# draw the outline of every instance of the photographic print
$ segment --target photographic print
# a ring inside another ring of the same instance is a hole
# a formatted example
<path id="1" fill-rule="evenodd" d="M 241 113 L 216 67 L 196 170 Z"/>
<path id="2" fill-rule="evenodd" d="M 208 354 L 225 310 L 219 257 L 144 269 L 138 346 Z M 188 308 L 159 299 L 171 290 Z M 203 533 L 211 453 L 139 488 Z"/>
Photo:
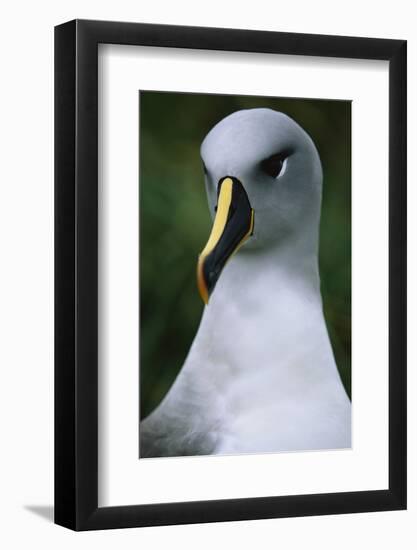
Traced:
<path id="1" fill-rule="evenodd" d="M 289 452 L 351 448 L 351 102 L 338 100 L 260 97 L 149 91 L 139 91 L 140 125 L 140 395 L 139 458 Z"/>
<path id="2" fill-rule="evenodd" d="M 407 507 L 406 260 L 406 92 L 407 44 L 404 40 L 98 21 L 72 20 L 55 28 L 55 523 L 77 531 L 397 510 Z"/>

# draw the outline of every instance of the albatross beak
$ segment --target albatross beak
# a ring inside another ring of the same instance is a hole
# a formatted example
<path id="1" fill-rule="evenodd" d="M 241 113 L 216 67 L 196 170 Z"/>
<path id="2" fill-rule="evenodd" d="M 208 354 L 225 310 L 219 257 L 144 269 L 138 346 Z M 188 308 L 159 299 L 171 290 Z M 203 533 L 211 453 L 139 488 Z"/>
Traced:
<path id="1" fill-rule="evenodd" d="M 224 267 L 228 260 L 253 233 L 254 223 L 254 211 L 251 207 L 246 191 L 238 179 L 233 177 L 225 177 L 218 182 L 218 200 L 213 227 L 208 242 L 199 256 L 197 267 L 197 285 L 202 299 L 206 305 Z"/>

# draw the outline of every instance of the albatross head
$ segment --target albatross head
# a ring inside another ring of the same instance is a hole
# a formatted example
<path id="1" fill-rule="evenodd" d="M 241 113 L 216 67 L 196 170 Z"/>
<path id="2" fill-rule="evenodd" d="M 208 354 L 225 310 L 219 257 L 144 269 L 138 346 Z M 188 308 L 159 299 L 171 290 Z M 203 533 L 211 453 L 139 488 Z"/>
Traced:
<path id="1" fill-rule="evenodd" d="M 242 247 L 240 254 L 255 252 L 265 252 L 285 246 L 310 247 L 317 253 L 317 237 L 320 215 L 322 172 L 319 156 L 313 141 L 299 125 L 285 114 L 264 108 L 237 111 L 226 117 L 213 127 L 203 141 L 201 149 L 209 207 L 214 221 L 210 237 L 199 257 L 197 272 L 198 287 L 202 298 L 207 303 L 225 264 L 234 253 Z"/>

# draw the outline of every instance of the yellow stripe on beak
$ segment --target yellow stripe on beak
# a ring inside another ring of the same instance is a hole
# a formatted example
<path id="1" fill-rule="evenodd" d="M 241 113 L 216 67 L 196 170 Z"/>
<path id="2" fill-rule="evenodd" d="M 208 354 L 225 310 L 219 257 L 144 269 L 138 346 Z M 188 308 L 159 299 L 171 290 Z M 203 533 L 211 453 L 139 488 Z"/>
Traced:
<path id="1" fill-rule="evenodd" d="M 253 232 L 254 226 L 254 212 L 250 205 L 248 197 L 238 178 L 226 177 L 219 181 L 219 191 L 216 215 L 211 233 L 207 243 L 199 257 L 197 267 L 197 284 L 199 292 L 205 304 L 208 304 L 210 295 L 224 266 L 231 257 L 243 244 Z"/>
<path id="2" fill-rule="evenodd" d="M 217 210 L 214 222 L 210 236 L 206 245 L 200 254 L 197 266 L 197 282 L 199 292 L 205 304 L 207 304 L 209 296 L 207 287 L 203 273 L 203 267 L 205 258 L 212 252 L 216 245 L 218 243 L 226 225 L 227 220 L 232 199 L 232 194 L 233 182 L 231 178 L 226 178 L 222 183 L 218 199 Z"/>

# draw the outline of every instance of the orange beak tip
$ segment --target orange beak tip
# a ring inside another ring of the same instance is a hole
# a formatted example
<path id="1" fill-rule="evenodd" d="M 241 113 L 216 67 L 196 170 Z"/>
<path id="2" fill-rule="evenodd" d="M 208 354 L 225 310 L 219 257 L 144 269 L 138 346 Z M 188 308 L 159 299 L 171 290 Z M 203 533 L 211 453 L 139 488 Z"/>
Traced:
<path id="1" fill-rule="evenodd" d="M 202 266 L 202 262 L 199 257 L 199 259 L 197 269 L 197 284 L 199 293 L 205 305 L 208 305 L 209 297 L 206 283 L 205 283 Z"/>

